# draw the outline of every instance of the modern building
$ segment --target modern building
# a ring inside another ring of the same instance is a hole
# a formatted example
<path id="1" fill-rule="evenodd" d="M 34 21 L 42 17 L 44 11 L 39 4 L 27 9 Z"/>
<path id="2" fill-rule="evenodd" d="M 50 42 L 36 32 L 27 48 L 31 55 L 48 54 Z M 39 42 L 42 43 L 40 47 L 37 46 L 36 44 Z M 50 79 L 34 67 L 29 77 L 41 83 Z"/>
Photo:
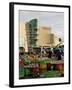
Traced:
<path id="1" fill-rule="evenodd" d="M 37 23 L 37 19 L 32 19 L 32 20 L 26 23 L 25 28 L 26 28 L 27 40 L 28 47 L 36 47 L 37 37 L 37 29 L 38 31 L 37 27 L 38 29 L 37 25 L 38 27 Z"/>
<path id="2" fill-rule="evenodd" d="M 38 27 L 38 20 L 37 19 L 34 19 L 30 20 L 31 21 L 25 23 L 24 25 L 24 23 L 20 23 L 20 31 L 19 38 L 20 36 L 19 42 L 20 46 L 19 44 L 20 47 L 24 47 L 26 52 L 28 52 L 30 48 L 43 47 L 54 47 L 60 43 L 59 41 L 59 37 L 57 36 L 53 33 L 52 32 L 52 28 L 50 27 L 44 27 L 46 26 L 42 27 Z"/>

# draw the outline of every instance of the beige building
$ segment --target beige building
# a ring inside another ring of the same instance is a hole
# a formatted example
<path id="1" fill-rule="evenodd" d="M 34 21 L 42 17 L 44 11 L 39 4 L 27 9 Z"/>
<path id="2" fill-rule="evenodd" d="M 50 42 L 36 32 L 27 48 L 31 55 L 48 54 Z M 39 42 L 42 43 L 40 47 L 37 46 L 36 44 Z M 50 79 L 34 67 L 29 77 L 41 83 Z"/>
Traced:
<path id="1" fill-rule="evenodd" d="M 54 41 L 53 46 L 57 46 L 60 42 L 59 41 L 59 36 L 58 38 L 55 34 L 53 38 L 54 38 Z"/>
<path id="2" fill-rule="evenodd" d="M 24 47 L 25 48 L 25 52 L 28 52 L 28 47 L 27 40 L 27 36 L 26 32 L 25 25 L 24 23 L 20 23 L 19 36 L 19 47 Z"/>
<path id="3" fill-rule="evenodd" d="M 58 37 L 55 36 L 53 32 L 52 34 L 52 29 L 49 27 L 40 27 L 38 31 L 38 35 L 37 40 L 38 38 L 37 42 L 37 46 L 44 46 L 53 47 L 57 45 L 58 43 L 59 45 L 59 41 Z"/>
<path id="4" fill-rule="evenodd" d="M 50 46 L 50 38 L 51 28 L 45 27 L 40 27 L 37 33 L 38 33 L 37 42 L 37 46 Z"/>
<path id="5" fill-rule="evenodd" d="M 52 33 L 52 29 L 49 27 L 40 27 L 37 31 L 37 40 L 36 45 L 37 47 L 42 46 L 53 47 L 60 43 L 59 40 L 60 39 L 53 34 L 55 33 Z M 28 39 L 28 35 L 30 34 L 27 33 L 26 26 L 24 23 L 20 23 L 20 27 L 19 36 L 19 45 L 20 47 L 24 47 L 25 48 L 25 52 L 28 52 L 28 46 L 29 48 Z M 30 38 L 29 37 L 29 39 L 30 39 Z"/>
<path id="6" fill-rule="evenodd" d="M 50 36 L 50 41 L 51 47 L 54 47 L 60 43 L 59 41 L 59 37 L 57 36 L 53 33 L 51 33 Z"/>

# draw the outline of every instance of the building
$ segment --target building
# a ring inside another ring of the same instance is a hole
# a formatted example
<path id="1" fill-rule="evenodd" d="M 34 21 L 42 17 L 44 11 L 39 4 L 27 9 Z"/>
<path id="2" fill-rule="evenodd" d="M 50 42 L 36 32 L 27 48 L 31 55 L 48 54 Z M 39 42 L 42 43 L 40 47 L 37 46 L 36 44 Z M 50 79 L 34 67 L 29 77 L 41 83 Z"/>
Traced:
<path id="1" fill-rule="evenodd" d="M 53 38 L 54 40 L 54 44 L 53 42 L 52 46 L 55 47 L 62 42 L 59 41 L 59 37 L 54 34 Z"/>
<path id="2" fill-rule="evenodd" d="M 38 30 L 37 44 L 37 46 L 41 46 L 46 47 L 44 46 L 49 47 L 54 47 L 58 44 L 60 43 L 59 40 L 59 39 L 53 32 L 52 34 L 52 30 L 51 27 L 40 27 Z"/>
<path id="3" fill-rule="evenodd" d="M 50 37 L 51 32 L 51 28 L 49 27 L 40 27 L 38 30 L 37 45 L 38 46 L 49 46 L 50 48 L 51 44 Z"/>
<path id="4" fill-rule="evenodd" d="M 28 49 L 27 38 L 26 32 L 25 25 L 24 23 L 20 22 L 20 26 L 19 33 L 19 47 L 24 47 L 25 48 L 25 52 L 28 52 Z"/>
<path id="5" fill-rule="evenodd" d="M 45 27 L 39 27 L 38 29 L 38 20 L 37 19 L 34 19 L 30 20 L 31 21 L 25 23 L 24 25 L 24 23 L 20 23 L 20 33 L 19 38 L 20 36 L 19 43 L 20 45 L 18 46 L 23 47 L 25 48 L 25 52 L 28 52 L 30 48 L 43 47 L 54 47 L 61 42 L 59 42 L 59 37 L 57 37 L 53 32 L 52 34 L 52 30 L 51 27 L 47 27 L 43 26 Z"/>
<path id="6" fill-rule="evenodd" d="M 38 29 L 37 24 L 37 19 L 34 19 L 30 20 L 30 21 L 26 23 L 25 27 L 27 36 L 27 41 L 28 47 L 36 47 L 37 37 L 37 27 Z"/>
<path id="7" fill-rule="evenodd" d="M 28 52 L 29 48 L 34 47 L 36 47 L 37 37 L 37 19 L 34 19 L 30 20 L 30 21 L 25 23 L 25 24 L 21 22 L 20 21 L 20 25 L 19 38 L 19 47 L 24 47 L 25 48 L 25 52 Z"/>

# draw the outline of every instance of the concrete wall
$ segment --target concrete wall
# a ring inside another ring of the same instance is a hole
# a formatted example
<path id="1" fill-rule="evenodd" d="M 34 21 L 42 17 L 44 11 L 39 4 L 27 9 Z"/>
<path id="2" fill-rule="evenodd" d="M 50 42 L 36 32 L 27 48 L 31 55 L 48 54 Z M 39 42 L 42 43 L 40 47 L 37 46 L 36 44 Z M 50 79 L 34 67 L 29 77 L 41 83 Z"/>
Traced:
<path id="1" fill-rule="evenodd" d="M 51 28 L 41 27 L 40 27 L 38 31 L 38 35 L 37 40 L 38 38 L 37 42 L 37 46 L 50 46 L 50 38 Z"/>

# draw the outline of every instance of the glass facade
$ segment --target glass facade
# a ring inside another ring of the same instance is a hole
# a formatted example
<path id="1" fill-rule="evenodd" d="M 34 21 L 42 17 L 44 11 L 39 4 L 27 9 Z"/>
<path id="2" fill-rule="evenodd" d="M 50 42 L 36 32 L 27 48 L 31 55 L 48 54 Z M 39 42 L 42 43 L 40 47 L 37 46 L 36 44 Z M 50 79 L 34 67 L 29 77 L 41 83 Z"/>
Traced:
<path id="1" fill-rule="evenodd" d="M 30 21 L 26 23 L 27 36 L 28 42 L 28 46 L 31 47 L 35 47 L 36 46 L 37 36 L 37 25 L 38 27 L 37 23 L 37 19 L 34 19 L 30 20 Z"/>

